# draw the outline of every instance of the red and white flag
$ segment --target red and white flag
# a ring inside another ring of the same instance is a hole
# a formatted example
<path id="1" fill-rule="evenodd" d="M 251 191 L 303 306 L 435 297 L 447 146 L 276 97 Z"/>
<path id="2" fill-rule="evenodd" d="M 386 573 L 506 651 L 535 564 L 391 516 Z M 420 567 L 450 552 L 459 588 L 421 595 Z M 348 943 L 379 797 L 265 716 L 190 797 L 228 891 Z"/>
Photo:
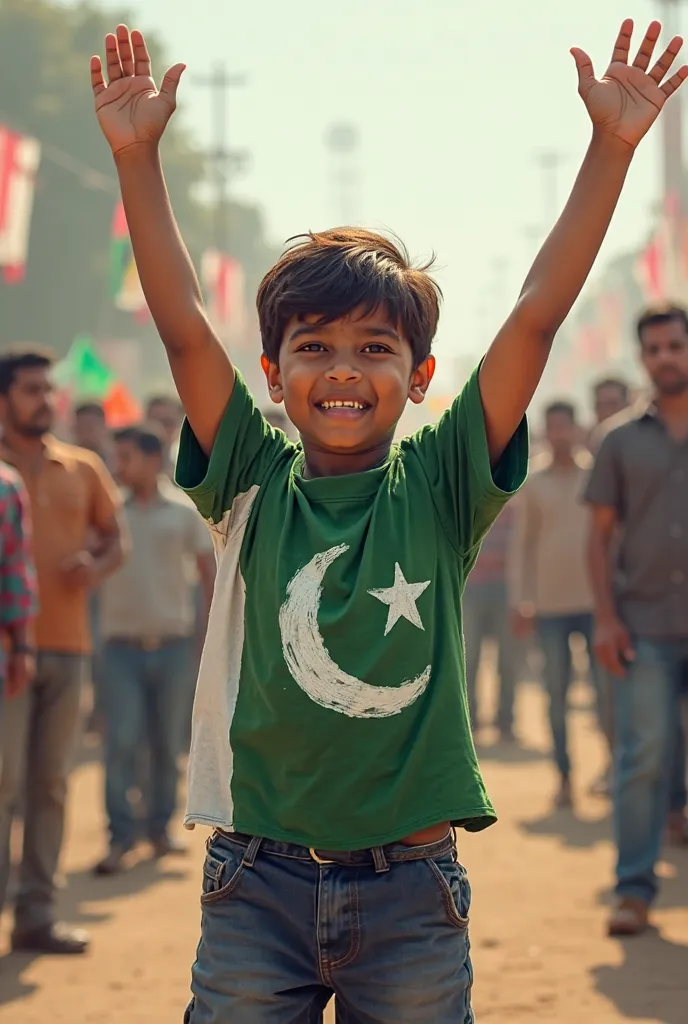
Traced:
<path id="1" fill-rule="evenodd" d="M 209 311 L 211 320 L 221 334 L 231 333 L 234 337 L 244 331 L 246 325 L 245 278 L 243 268 L 238 260 L 216 249 L 209 249 L 202 255 L 201 272 L 202 283 L 208 299 Z"/>
<path id="2" fill-rule="evenodd" d="M 0 263 L 6 280 L 13 284 L 23 279 L 26 267 L 36 176 L 40 162 L 41 152 L 40 144 L 36 139 L 10 131 L 7 127 L 0 125 Z"/>

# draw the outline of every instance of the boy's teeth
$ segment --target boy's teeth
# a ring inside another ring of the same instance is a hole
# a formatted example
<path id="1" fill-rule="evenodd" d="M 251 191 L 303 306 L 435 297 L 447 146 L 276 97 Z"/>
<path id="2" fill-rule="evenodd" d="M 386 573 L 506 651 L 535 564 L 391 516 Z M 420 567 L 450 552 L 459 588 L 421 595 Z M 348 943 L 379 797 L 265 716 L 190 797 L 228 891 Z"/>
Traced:
<path id="1" fill-rule="evenodd" d="M 353 400 L 332 400 L 322 402 L 321 404 L 323 409 L 340 408 L 351 408 L 361 410 L 365 408 L 363 403 Z"/>

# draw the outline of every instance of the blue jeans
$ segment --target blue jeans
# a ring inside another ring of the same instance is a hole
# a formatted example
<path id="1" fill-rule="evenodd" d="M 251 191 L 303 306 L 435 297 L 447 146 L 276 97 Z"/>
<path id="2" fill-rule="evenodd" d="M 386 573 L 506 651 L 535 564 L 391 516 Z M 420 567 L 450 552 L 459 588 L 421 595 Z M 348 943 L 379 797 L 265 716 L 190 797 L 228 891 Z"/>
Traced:
<path id="1" fill-rule="evenodd" d="M 678 747 L 684 673 L 688 664 L 688 641 L 658 641 L 638 638 L 635 643 L 635 657 L 624 679 L 614 679 L 615 726 L 614 818 L 618 852 L 616 889 L 619 896 L 640 898 L 650 904 L 658 889 L 655 866 L 660 854 L 664 828 L 672 796 L 679 783 L 679 773 L 685 779 L 685 758 L 679 768 Z"/>
<path id="2" fill-rule="evenodd" d="M 147 836 L 154 839 L 164 837 L 176 806 L 178 779 L 177 761 L 182 747 L 185 722 L 189 712 L 187 696 L 192 663 L 193 641 L 190 637 L 165 641 L 158 650 L 148 651 L 132 643 L 115 640 L 107 641 L 103 649 L 102 707 L 105 720 L 105 799 L 112 844 L 129 848 L 139 837 L 139 826 L 129 793 L 140 785 L 142 748 L 147 752 L 149 777 L 146 797 L 148 804 Z"/>
<path id="3" fill-rule="evenodd" d="M 590 660 L 591 681 L 595 689 L 600 709 L 601 699 L 597 669 L 592 653 L 592 638 L 593 622 L 592 615 L 587 612 L 553 616 L 538 616 L 538 626 L 543 656 L 543 678 L 549 697 L 549 719 L 553 744 L 555 762 L 562 779 L 568 779 L 571 768 L 568 746 L 567 713 L 568 707 L 568 694 L 572 678 L 572 663 L 569 642 L 572 635 L 579 634 L 585 639 Z"/>
<path id="4" fill-rule="evenodd" d="M 474 1024 L 471 1002 L 472 972 L 468 931 L 470 888 L 464 868 L 458 863 L 452 839 L 417 849 L 397 844 L 374 851 L 337 855 L 338 863 L 318 864 L 306 848 L 283 843 L 217 833 L 209 840 L 203 875 L 201 938 L 192 972 L 192 999 L 183 1021 L 187 1024 L 318 1024 L 331 995 L 335 994 L 337 1024 Z"/>
<path id="5" fill-rule="evenodd" d="M 469 582 L 463 597 L 462 608 L 466 658 L 466 678 L 468 699 L 472 725 L 476 728 L 478 721 L 477 678 L 483 644 L 486 639 L 491 638 L 497 643 L 498 659 L 499 696 L 496 725 L 503 732 L 511 732 L 514 724 L 514 710 L 517 675 L 523 656 L 521 646 L 511 631 L 506 586 L 502 583 L 473 584 Z"/>

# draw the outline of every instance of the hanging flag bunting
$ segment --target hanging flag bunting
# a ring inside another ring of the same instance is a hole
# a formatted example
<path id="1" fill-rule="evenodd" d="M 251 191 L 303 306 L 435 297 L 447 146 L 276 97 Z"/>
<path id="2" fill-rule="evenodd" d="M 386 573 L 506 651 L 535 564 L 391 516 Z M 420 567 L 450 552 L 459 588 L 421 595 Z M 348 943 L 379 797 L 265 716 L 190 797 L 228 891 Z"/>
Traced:
<path id="1" fill-rule="evenodd" d="M 132 249 L 126 217 L 122 202 L 119 200 L 114 211 L 111 232 L 110 271 L 110 293 L 117 308 L 125 312 L 131 313 L 140 321 L 148 318 L 148 309 L 141 285 Z"/>
<path id="2" fill-rule="evenodd" d="M 210 319 L 220 332 L 238 335 L 245 329 L 246 319 L 245 290 L 245 277 L 243 269 L 238 260 L 216 249 L 209 249 L 203 255 L 201 265 L 201 274 L 202 284 L 207 297 Z"/>
<path id="3" fill-rule="evenodd" d="M 6 126 L 0 125 L 0 262 L 6 282 L 14 284 L 23 280 L 26 268 L 36 176 L 40 162 L 41 146 L 37 140 L 11 131 Z"/>

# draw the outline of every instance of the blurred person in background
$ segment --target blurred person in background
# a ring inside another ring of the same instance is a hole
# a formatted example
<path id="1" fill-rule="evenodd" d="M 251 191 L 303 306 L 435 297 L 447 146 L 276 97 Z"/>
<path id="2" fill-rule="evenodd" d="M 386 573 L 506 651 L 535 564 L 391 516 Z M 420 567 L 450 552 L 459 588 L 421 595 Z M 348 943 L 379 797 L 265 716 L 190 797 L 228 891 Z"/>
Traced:
<path id="1" fill-rule="evenodd" d="M 591 463 L 589 453 L 577 446 L 578 424 L 574 406 L 565 400 L 549 404 L 545 412 L 545 433 L 549 457 L 546 465 L 540 462 L 526 482 L 516 504 L 516 522 L 509 555 L 509 595 L 514 633 L 524 638 L 536 630 L 540 640 L 543 662 L 543 676 L 549 699 L 549 720 L 559 781 L 555 802 L 559 808 L 572 805 L 571 765 L 567 729 L 568 695 L 573 673 L 570 642 L 573 635 L 584 637 L 589 656 L 591 680 L 599 700 L 594 659 L 592 655 L 593 599 L 586 569 L 586 552 L 589 512 L 579 501 Z"/>
<path id="2" fill-rule="evenodd" d="M 499 694 L 495 724 L 503 741 L 510 742 L 514 740 L 514 712 L 517 675 L 522 656 L 519 641 L 512 632 L 510 622 L 506 574 L 507 555 L 515 514 L 513 505 L 506 505 L 484 539 L 480 554 L 468 578 L 463 597 L 463 624 L 466 655 L 466 681 L 472 729 L 479 726 L 479 708 L 477 681 L 482 651 L 486 640 L 493 640 L 497 648 L 497 673 L 499 681 Z"/>
<path id="3" fill-rule="evenodd" d="M 158 857 L 181 850 L 168 830 L 176 806 L 179 757 L 190 712 L 189 689 L 192 680 L 195 637 L 194 570 L 199 574 L 204 591 L 206 621 L 214 584 L 214 554 L 209 530 L 187 498 L 162 476 L 166 440 L 153 424 L 123 429 L 115 435 L 116 476 L 128 493 L 123 507 L 132 545 L 132 557 L 105 583 L 102 591 L 103 675 L 103 711 L 105 719 L 105 800 L 110 832 L 110 846 L 107 856 L 95 866 L 96 874 L 112 874 L 122 869 L 124 860 L 139 839 L 140 825 L 130 793 L 140 785 L 140 749 L 147 748 L 148 758 L 145 800 L 147 805 L 146 835 Z"/>
<path id="4" fill-rule="evenodd" d="M 74 408 L 72 436 L 75 444 L 98 455 L 111 473 L 113 469 L 113 457 L 111 432 L 108 427 L 104 407 L 100 401 L 91 399 L 80 403 Z M 92 711 L 88 723 L 88 730 L 100 733 L 102 725 L 99 704 L 99 696 L 101 676 L 101 652 L 99 618 L 99 593 L 97 588 L 91 592 L 89 603 L 90 624 L 92 645 L 91 668 L 91 677 L 93 689 Z"/>
<path id="5" fill-rule="evenodd" d="M 183 408 L 176 394 L 166 394 L 160 393 L 149 396 L 145 404 L 145 422 L 158 425 L 165 443 L 163 469 L 169 478 L 174 479 L 174 469 L 179 438 L 184 415 Z"/>
<path id="6" fill-rule="evenodd" d="M 59 858 L 63 840 L 67 785 L 78 732 L 82 683 L 87 673 L 90 648 L 88 593 L 120 565 L 123 558 L 122 533 L 118 517 L 119 494 L 101 459 L 90 451 L 57 441 L 50 433 L 54 418 L 54 394 L 50 373 L 54 356 L 47 350 L 23 346 L 0 354 L 0 409 L 3 431 L 0 456 L 20 473 L 29 496 L 40 605 L 35 624 L 37 656 L 36 674 L 30 686 L 5 706 L 2 727 L 2 770 L 0 776 L 0 906 L 5 903 L 10 867 L 10 828 L 19 803 L 24 810 L 24 835 L 12 948 L 58 954 L 83 953 L 89 940 L 85 932 L 54 923 L 53 907 Z"/>
<path id="7" fill-rule="evenodd" d="M 21 478 L 6 464 L 0 463 L 0 700 L 11 700 L 25 690 L 35 676 L 35 651 L 30 627 L 38 609 L 37 586 L 31 543 L 30 516 L 27 496 Z"/>
<path id="8" fill-rule="evenodd" d="M 111 434 L 107 424 L 105 412 L 102 403 L 96 400 L 90 400 L 80 403 L 75 407 L 73 415 L 73 440 L 76 445 L 92 452 L 99 456 L 108 469 L 112 470 L 112 443 Z"/>
<path id="9" fill-rule="evenodd" d="M 645 930 L 658 885 L 655 871 L 668 814 L 671 839 L 685 841 L 685 752 L 680 710 L 688 668 L 688 383 L 688 315 L 682 307 L 648 309 L 636 323 L 641 360 L 654 389 L 654 399 L 604 436 L 585 494 L 593 512 L 589 549 L 589 567 L 595 598 L 595 646 L 600 663 L 615 677 L 613 689 L 615 734 L 614 807 L 618 851 L 616 891 L 618 900 L 609 922 L 610 935 L 634 935 Z"/>
<path id="10" fill-rule="evenodd" d="M 586 443 L 588 448 L 594 455 L 597 451 L 605 433 L 620 415 L 628 410 L 631 404 L 631 394 L 628 384 L 619 378 L 609 377 L 600 380 L 594 384 L 592 391 L 593 405 L 595 421 L 588 434 Z"/>

